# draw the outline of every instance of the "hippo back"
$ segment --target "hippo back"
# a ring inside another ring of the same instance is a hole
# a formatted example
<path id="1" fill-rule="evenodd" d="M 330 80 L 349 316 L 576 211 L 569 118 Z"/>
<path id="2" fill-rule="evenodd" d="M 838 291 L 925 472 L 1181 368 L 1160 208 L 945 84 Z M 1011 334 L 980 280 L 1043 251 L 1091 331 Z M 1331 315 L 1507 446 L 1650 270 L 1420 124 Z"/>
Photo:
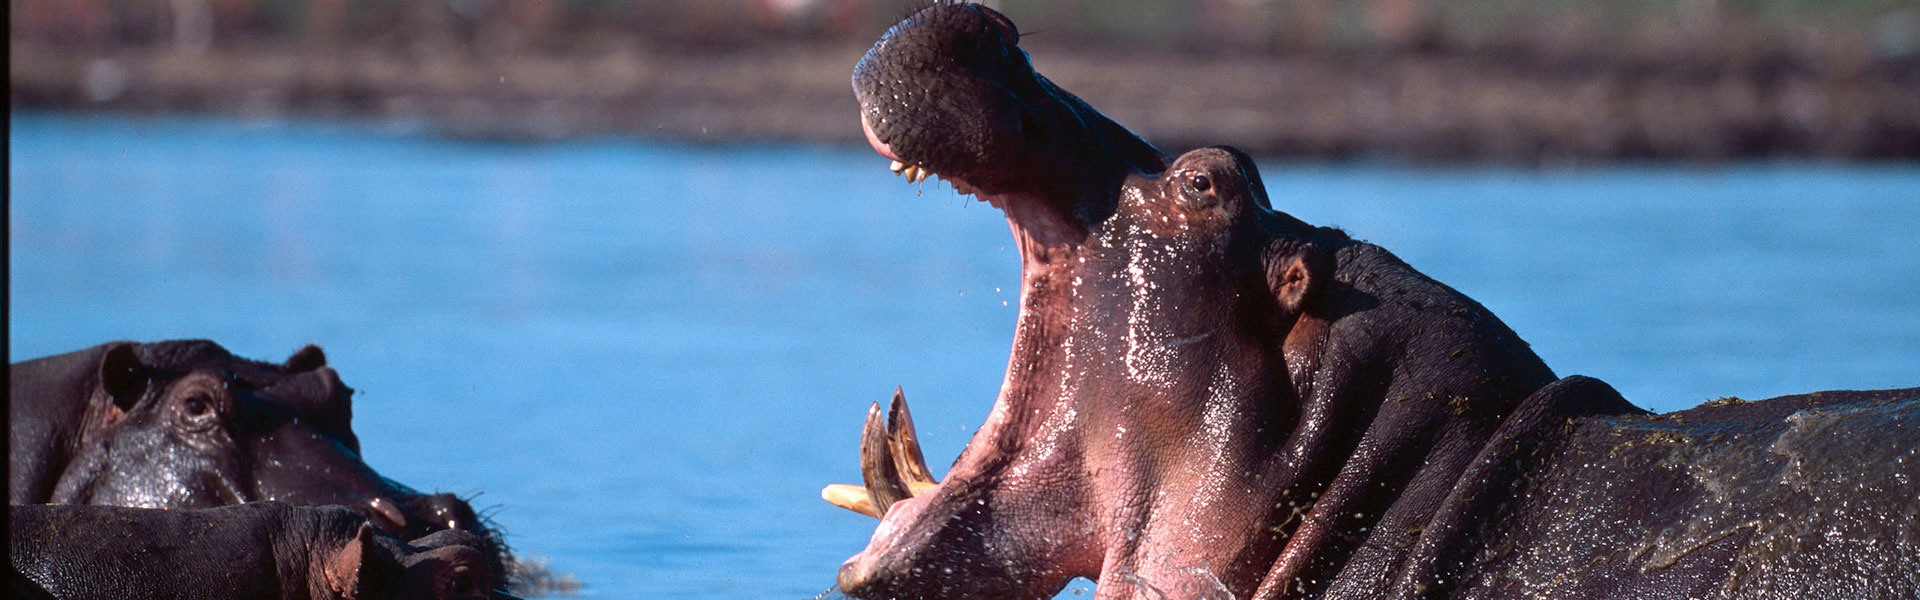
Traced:
<path id="1" fill-rule="evenodd" d="M 1589 417 L 1567 421 L 1571 434 L 1555 447 L 1545 449 L 1511 503 L 1487 529 L 1495 533 L 1482 545 L 1456 595 L 1471 598 L 1568 597 L 1777 598 L 1911 598 L 1920 587 L 1920 494 L 1920 388 L 1858 392 L 1826 392 L 1749 402 L 1726 398 L 1686 411 L 1658 415 Z"/>

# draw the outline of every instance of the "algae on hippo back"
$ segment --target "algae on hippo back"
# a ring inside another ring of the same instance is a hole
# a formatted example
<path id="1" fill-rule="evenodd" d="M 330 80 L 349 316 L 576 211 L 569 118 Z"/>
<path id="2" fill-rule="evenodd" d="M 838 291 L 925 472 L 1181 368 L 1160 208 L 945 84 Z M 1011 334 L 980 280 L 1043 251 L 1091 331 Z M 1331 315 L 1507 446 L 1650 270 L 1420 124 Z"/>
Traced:
<path id="1" fill-rule="evenodd" d="M 1666 416 L 1583 419 L 1563 447 L 1540 460 L 1547 466 L 1518 490 L 1502 541 L 1483 548 L 1474 562 L 1488 573 L 1473 584 L 1483 592 L 1505 590 L 1517 596 L 1589 595 L 1631 589 L 1615 584 L 1621 580 L 1694 577 L 1693 598 L 1902 598 L 1920 590 L 1920 515 L 1914 504 L 1913 483 L 1920 470 L 1920 391 L 1818 393 L 1754 403 L 1713 402 Z M 1724 562 L 1724 570 L 1702 574 L 1697 563 Z"/>
<path id="2" fill-rule="evenodd" d="M 1861 589 L 1860 581 L 1910 582 L 1916 548 L 1902 523 L 1920 500 L 1833 483 L 1776 490 L 1786 456 L 1825 456 L 1831 472 L 1796 465 L 1793 472 L 1835 478 L 1860 459 L 1900 481 L 1916 469 L 1906 454 L 1878 454 L 1807 435 L 1735 436 L 1734 431 L 1814 431 L 1818 417 L 1788 417 L 1798 409 L 1848 410 L 1879 399 L 1914 399 L 1920 391 L 1839 394 L 1816 403 L 1787 398 L 1648 418 L 1598 379 L 1557 376 L 1486 307 L 1417 271 L 1386 250 L 1274 210 L 1251 158 L 1227 146 L 1193 151 L 1172 159 L 1032 70 L 1013 22 L 983 5 L 942 3 L 917 11 L 891 29 L 855 67 L 854 84 L 867 141 L 911 182 L 935 175 L 1005 212 L 1021 261 L 1020 310 L 1005 378 L 986 422 L 940 481 L 908 481 L 911 428 L 882 425 L 878 405 L 870 409 L 861 447 L 862 486 L 829 486 L 827 500 L 881 519 L 866 548 L 842 564 L 838 586 L 855 598 L 1046 598 L 1077 576 L 1096 578 L 1099 598 L 1485 597 L 1691 597 L 1764 579 L 1771 590 Z M 1833 523 L 1877 525 L 1894 541 L 1850 548 L 1882 556 L 1861 562 L 1806 537 L 1831 532 L 1786 524 L 1785 510 L 1812 510 L 1797 492 L 1848 494 Z M 1920 404 L 1903 400 L 1887 412 L 1859 411 L 1847 429 L 1920 413 Z M 1902 425 L 1875 434 L 1890 446 L 1911 449 L 1920 433 Z M 1777 554 L 1793 565 L 1747 569 L 1738 560 Z"/>
<path id="3" fill-rule="evenodd" d="M 1665 567 L 1709 544 L 1749 529 L 1751 537 L 1723 591 L 1730 594 L 1749 590 L 1824 594 L 1834 598 L 1887 597 L 1904 590 L 1920 592 L 1920 554 L 1911 553 L 1920 532 L 1919 514 L 1889 514 L 1869 508 L 1916 495 L 1912 479 L 1920 470 L 1920 406 L 1920 397 L 1872 404 L 1798 410 L 1773 426 L 1751 431 L 1711 433 L 1732 438 L 1675 446 L 1659 468 L 1683 468 L 1702 492 L 1681 513 L 1690 516 L 1647 539 L 1632 555 L 1646 557 L 1646 569 Z M 1892 561 L 1884 567 L 1861 569 L 1852 564 L 1820 564 L 1798 559 L 1797 545 L 1812 539 L 1858 561 Z M 1908 573 L 1905 579 L 1867 576 L 1874 572 Z M 1822 581 L 1821 589 L 1803 589 L 1795 580 Z"/>

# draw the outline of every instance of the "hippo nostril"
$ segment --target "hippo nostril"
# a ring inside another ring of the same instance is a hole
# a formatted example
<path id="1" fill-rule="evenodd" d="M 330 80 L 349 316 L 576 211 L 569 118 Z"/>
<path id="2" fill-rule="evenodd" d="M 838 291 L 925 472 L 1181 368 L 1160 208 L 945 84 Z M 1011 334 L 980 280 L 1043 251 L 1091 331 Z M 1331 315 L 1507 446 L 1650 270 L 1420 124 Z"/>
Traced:
<path id="1" fill-rule="evenodd" d="M 478 518 L 468 503 L 451 494 L 440 493 L 425 496 L 421 506 L 434 527 L 442 527 L 455 530 L 477 530 Z"/>
<path id="2" fill-rule="evenodd" d="M 842 593 L 853 593 L 860 589 L 864 583 L 858 568 L 853 561 L 849 561 L 840 567 L 836 579 L 836 586 Z"/>
<path id="3" fill-rule="evenodd" d="M 465 566 L 455 567 L 452 576 L 452 580 L 449 584 L 449 589 L 452 593 L 452 597 L 461 598 L 476 597 L 477 587 L 474 583 L 471 569 Z"/>

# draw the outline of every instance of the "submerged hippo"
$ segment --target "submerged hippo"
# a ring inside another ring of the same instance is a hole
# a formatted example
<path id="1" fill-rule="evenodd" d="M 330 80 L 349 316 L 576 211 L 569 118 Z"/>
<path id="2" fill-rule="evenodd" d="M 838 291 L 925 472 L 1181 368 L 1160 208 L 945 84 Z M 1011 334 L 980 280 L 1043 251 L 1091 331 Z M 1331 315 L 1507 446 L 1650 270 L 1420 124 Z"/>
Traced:
<path id="1" fill-rule="evenodd" d="M 69 600 L 141 598 L 157 599 L 279 598 L 291 600 L 364 600 L 387 599 L 451 600 L 505 598 L 503 579 L 485 541 L 466 531 L 444 530 L 407 543 L 373 528 L 364 516 L 343 507 L 296 507 L 274 501 L 205 509 L 165 510 L 102 506 L 25 505 L 9 507 L 10 549 L 9 597 Z"/>
<path id="2" fill-rule="evenodd" d="M 238 358 L 211 341 L 188 340 L 151 343 L 114 342 L 75 352 L 16 363 L 9 367 L 9 504 L 92 504 L 155 508 L 196 508 L 268 500 L 304 505 L 342 504 L 355 508 L 385 530 L 410 540 L 443 529 L 460 529 L 494 537 L 467 503 L 449 494 L 423 494 L 379 475 L 360 458 L 358 441 L 351 428 L 351 389 L 343 384 L 318 347 L 306 346 L 279 365 Z"/>
<path id="3" fill-rule="evenodd" d="M 1099 598 L 1912 597 L 1920 581 L 1920 390 L 1816 395 L 1650 416 L 1594 378 L 1556 376 L 1515 333 L 1482 306 L 1374 246 L 1273 210 L 1252 160 L 1230 147 L 1206 148 L 1167 161 L 1155 148 L 1033 71 L 1009 19 L 980 5 L 938 4 L 915 13 L 889 31 L 857 65 L 853 80 L 868 141 L 911 181 L 935 175 L 1005 211 L 1022 263 L 1021 309 L 1005 380 L 990 415 L 940 482 L 921 461 L 904 400 L 870 410 L 862 444 L 863 486 L 829 486 L 828 501 L 882 518 L 868 545 L 841 568 L 838 587 L 855 598 L 1048 598 L 1076 577 L 1094 578 Z"/>

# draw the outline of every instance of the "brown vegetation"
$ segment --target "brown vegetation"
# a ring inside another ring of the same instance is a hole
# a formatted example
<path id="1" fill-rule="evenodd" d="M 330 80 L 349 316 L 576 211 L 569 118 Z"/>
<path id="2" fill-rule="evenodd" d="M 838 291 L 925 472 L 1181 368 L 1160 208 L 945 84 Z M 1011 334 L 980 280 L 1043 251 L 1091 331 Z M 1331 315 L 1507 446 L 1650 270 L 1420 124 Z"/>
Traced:
<path id="1" fill-rule="evenodd" d="M 1022 25 L 1038 69 L 1169 150 L 1226 142 L 1265 154 L 1329 157 L 1388 155 L 1432 160 L 1637 158 L 1730 159 L 1763 157 L 1920 158 L 1920 8 L 1855 0 L 1851 14 L 1780 14 L 1765 4 L 1682 0 L 1624 16 L 1500 3 L 1431 3 L 1413 0 L 1239 2 L 1001 2 Z M 852 64 L 902 8 L 855 0 L 701 2 L 593 0 L 434 1 L 424 0 L 33 0 L 10 3 L 12 104 L 24 108 L 421 120 L 453 135 L 531 139 L 608 134 L 711 140 L 859 141 L 848 79 Z"/>

